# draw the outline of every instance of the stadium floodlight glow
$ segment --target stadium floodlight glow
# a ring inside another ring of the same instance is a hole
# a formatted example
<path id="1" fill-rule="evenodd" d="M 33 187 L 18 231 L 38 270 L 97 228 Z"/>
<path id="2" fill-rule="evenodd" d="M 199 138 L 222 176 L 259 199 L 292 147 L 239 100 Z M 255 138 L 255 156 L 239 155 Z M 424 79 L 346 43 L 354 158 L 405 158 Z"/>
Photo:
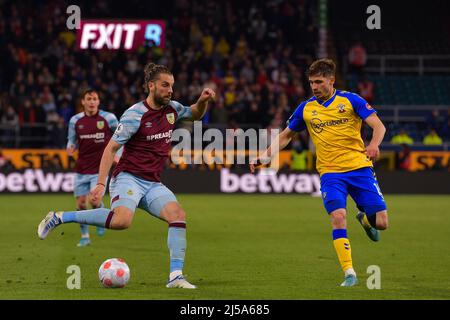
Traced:
<path id="1" fill-rule="evenodd" d="M 112 20 L 81 20 L 80 29 L 77 30 L 77 48 L 83 50 L 90 49 L 101 50 L 99 49 L 118 50 L 122 49 L 127 50 L 134 50 L 143 45 L 150 45 L 164 48 L 165 44 L 165 22 L 161 20 L 140 20 L 136 21 Z"/>

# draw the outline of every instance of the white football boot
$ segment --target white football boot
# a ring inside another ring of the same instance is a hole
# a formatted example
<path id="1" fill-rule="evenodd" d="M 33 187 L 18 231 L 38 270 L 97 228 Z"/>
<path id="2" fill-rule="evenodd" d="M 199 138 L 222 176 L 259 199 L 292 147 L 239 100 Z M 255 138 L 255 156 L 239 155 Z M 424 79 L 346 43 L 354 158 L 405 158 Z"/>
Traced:
<path id="1" fill-rule="evenodd" d="M 43 220 L 39 224 L 37 232 L 40 239 L 45 239 L 50 231 L 54 229 L 58 225 L 62 224 L 62 218 L 61 220 L 62 212 L 56 212 L 50 211 Z"/>
<path id="2" fill-rule="evenodd" d="M 186 280 L 183 275 L 178 275 L 173 279 L 168 282 L 166 286 L 168 288 L 178 288 L 191 289 L 195 289 L 198 288 L 194 285 L 193 285 Z"/>

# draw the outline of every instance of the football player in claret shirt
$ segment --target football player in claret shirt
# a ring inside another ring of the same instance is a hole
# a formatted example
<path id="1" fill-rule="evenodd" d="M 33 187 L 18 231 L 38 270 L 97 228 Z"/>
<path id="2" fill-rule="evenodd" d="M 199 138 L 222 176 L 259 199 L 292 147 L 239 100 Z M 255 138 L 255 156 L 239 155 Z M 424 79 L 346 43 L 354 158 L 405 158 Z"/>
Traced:
<path id="1" fill-rule="evenodd" d="M 199 120 L 206 114 L 208 102 L 215 98 L 215 91 L 205 87 L 196 103 L 190 106 L 185 106 L 171 99 L 173 91 L 174 77 L 166 66 L 151 63 L 145 66 L 145 85 L 148 95 L 146 99 L 135 104 L 125 111 L 113 136 L 106 147 L 101 160 L 97 185 L 90 193 L 95 202 L 103 197 L 108 174 L 117 151 L 124 145 L 124 151 L 113 173 L 110 184 L 111 209 L 101 208 L 91 210 L 68 212 L 49 212 L 38 226 L 38 236 L 44 240 L 50 231 L 60 224 L 74 222 L 120 230 L 128 228 L 132 222 L 136 206 L 169 223 L 167 242 L 170 254 L 170 270 L 167 288 L 197 288 L 186 280 L 182 271 L 184 265 L 186 246 L 186 214 L 171 191 L 160 180 L 160 175 L 168 158 L 171 145 L 171 137 L 176 121 L 183 119 Z"/>
<path id="2" fill-rule="evenodd" d="M 95 90 L 89 89 L 84 92 L 81 100 L 84 110 L 71 118 L 69 123 L 68 134 L 67 152 L 70 157 L 78 148 L 78 155 L 75 167 L 74 192 L 76 199 L 77 210 L 86 210 L 89 202 L 93 209 L 103 207 L 103 203 L 100 198 L 95 200 L 88 196 L 91 189 L 95 187 L 98 179 L 98 174 L 100 162 L 103 152 L 118 124 L 118 120 L 114 114 L 99 109 L 100 100 L 98 94 Z M 80 224 L 81 232 L 81 239 L 77 245 L 82 247 L 90 244 L 89 230 L 88 225 Z M 96 230 L 99 236 L 103 236 L 105 228 L 98 226 Z"/>
<path id="3" fill-rule="evenodd" d="M 300 104 L 289 119 L 286 128 L 279 135 L 275 141 L 262 155 L 259 159 L 255 159 L 249 166 L 253 173 L 255 168 L 284 148 L 298 132 L 307 129 L 315 146 L 317 157 L 316 168 L 320 175 L 322 199 L 325 207 L 331 219 L 333 243 L 340 263 L 344 273 L 344 281 L 340 286 L 352 286 L 357 284 L 356 272 L 353 267 L 350 244 L 347 234 L 346 214 L 346 201 L 348 193 L 353 199 L 359 211 L 356 216 L 371 240 L 379 242 L 380 236 L 379 231 L 388 228 L 388 216 L 385 202 L 376 178 L 372 163 L 379 155 L 379 146 L 383 139 L 386 130 L 383 124 L 372 107 L 363 99 L 359 95 L 345 91 L 334 89 L 335 73 L 335 63 L 329 59 L 320 59 L 311 64 L 307 73 L 314 96 Z M 363 121 L 368 124 L 373 130 L 372 140 L 365 148 L 360 132 Z"/>

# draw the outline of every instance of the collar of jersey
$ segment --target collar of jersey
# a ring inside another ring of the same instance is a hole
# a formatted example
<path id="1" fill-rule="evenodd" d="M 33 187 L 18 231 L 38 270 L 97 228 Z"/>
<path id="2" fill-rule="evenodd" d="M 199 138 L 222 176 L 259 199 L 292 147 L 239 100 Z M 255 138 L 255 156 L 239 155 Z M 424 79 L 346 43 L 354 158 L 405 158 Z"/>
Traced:
<path id="1" fill-rule="evenodd" d="M 87 114 L 84 110 L 83 112 L 86 117 L 91 117 L 92 118 L 97 116 L 98 114 L 99 116 L 100 110 L 99 108 L 96 113 L 90 116 L 88 115 Z"/>
<path id="2" fill-rule="evenodd" d="M 158 109 L 154 109 L 151 107 L 150 106 L 147 102 L 145 98 L 143 101 L 143 102 L 145 106 L 148 110 L 155 111 L 160 111 L 167 107 L 167 105 L 163 106 L 162 108 L 157 110 Z"/>
<path id="3" fill-rule="evenodd" d="M 336 95 L 337 91 L 338 90 L 334 89 L 334 92 L 332 96 L 325 101 L 324 102 L 316 98 L 316 101 L 321 105 L 324 107 L 327 107 L 333 102 Z"/>

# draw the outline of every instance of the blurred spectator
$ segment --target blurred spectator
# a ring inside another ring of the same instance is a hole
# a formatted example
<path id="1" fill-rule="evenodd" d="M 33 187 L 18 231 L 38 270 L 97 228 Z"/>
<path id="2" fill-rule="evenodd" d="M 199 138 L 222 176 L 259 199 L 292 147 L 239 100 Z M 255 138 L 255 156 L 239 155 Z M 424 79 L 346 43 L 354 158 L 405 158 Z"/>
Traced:
<path id="1" fill-rule="evenodd" d="M 368 76 L 365 74 L 358 83 L 357 87 L 358 89 L 358 94 L 370 104 L 372 104 L 374 100 L 374 84 L 373 82 L 369 80 Z"/>
<path id="2" fill-rule="evenodd" d="M 203 48 L 203 52 L 206 56 L 210 56 L 213 52 L 214 44 L 214 38 L 210 35 L 212 34 L 206 33 L 208 34 L 203 35 L 202 40 Z"/>
<path id="3" fill-rule="evenodd" d="M 446 117 L 443 125 L 441 131 L 442 136 L 446 141 L 450 141 L 450 107 L 448 110 L 448 113 Z"/>
<path id="4" fill-rule="evenodd" d="M 21 125 L 24 124 L 28 124 L 28 123 L 32 124 L 36 122 L 36 113 L 29 99 L 26 99 L 23 105 L 19 109 L 19 120 Z"/>
<path id="5" fill-rule="evenodd" d="M 277 129 L 280 133 L 284 128 L 284 124 L 282 112 L 280 109 L 278 112 L 277 110 L 274 117 L 272 120 L 267 128 L 267 129 L 272 130 Z"/>
<path id="6" fill-rule="evenodd" d="M 423 144 L 428 145 L 442 145 L 443 142 L 441 138 L 437 133 L 435 129 L 431 129 L 429 133 L 425 136 L 423 140 Z"/>
<path id="7" fill-rule="evenodd" d="M 227 111 L 224 106 L 223 99 L 219 98 L 215 101 L 214 105 L 211 110 L 211 121 L 215 123 L 222 124 L 227 124 L 228 120 L 228 115 Z"/>
<path id="8" fill-rule="evenodd" d="M 59 117 L 58 121 L 55 128 L 54 129 L 52 138 L 53 142 L 53 147 L 56 148 L 62 148 L 62 149 L 66 147 L 67 140 L 66 129 L 67 128 L 65 122 L 63 118 Z"/>
<path id="9" fill-rule="evenodd" d="M 18 126 L 19 122 L 19 120 L 18 116 L 15 111 L 11 105 L 8 105 L 8 106 L 3 114 L 1 118 L 1 125 L 3 126 L 2 135 L 2 144 L 7 147 L 13 147 L 15 143 L 14 139 L 16 135 L 16 130 Z"/>
<path id="10" fill-rule="evenodd" d="M 299 139 L 297 135 L 293 140 L 292 142 L 291 157 L 291 163 L 290 168 L 293 170 L 306 171 L 307 169 L 307 158 L 308 152 L 304 145 L 304 144 L 301 139 Z"/>
<path id="11" fill-rule="evenodd" d="M 250 21 L 252 21 L 250 31 L 254 36 L 255 43 L 257 47 L 260 51 L 262 48 L 262 43 L 266 34 L 267 28 L 267 23 L 263 18 L 262 14 L 259 11 L 256 15 L 256 17 L 251 19 Z"/>
<path id="12" fill-rule="evenodd" d="M 247 105 L 245 118 L 247 123 L 252 125 L 253 128 L 257 129 L 257 127 L 261 122 L 262 121 L 261 116 L 261 112 L 259 108 L 258 103 L 257 101 L 253 100 Z"/>
<path id="13" fill-rule="evenodd" d="M 441 124 L 440 117 L 440 113 L 438 109 L 433 109 L 428 115 L 426 119 L 427 128 L 430 130 L 434 128 L 435 129 L 436 129 L 440 128 Z"/>
<path id="14" fill-rule="evenodd" d="M 56 110 L 56 108 L 54 96 L 50 90 L 50 88 L 47 84 L 43 89 L 43 90 L 39 96 L 40 100 L 42 103 L 42 108 L 43 106 L 45 112 Z"/>
<path id="15" fill-rule="evenodd" d="M 410 155 L 411 151 L 410 147 L 406 144 L 402 144 L 401 146 L 401 150 L 398 152 L 397 157 L 397 168 L 401 170 L 404 170 L 409 171 L 411 163 Z"/>
<path id="16" fill-rule="evenodd" d="M 404 129 L 401 129 L 400 132 L 392 137 L 391 142 L 393 144 L 402 144 L 411 145 L 415 142 L 413 140 Z"/>
<path id="17" fill-rule="evenodd" d="M 23 147 L 35 147 L 31 139 L 36 135 L 36 131 L 34 125 L 36 122 L 36 113 L 34 109 L 30 100 L 26 99 L 23 106 L 19 107 L 19 116 L 20 130 L 20 134 L 22 138 L 21 145 Z"/>
<path id="18" fill-rule="evenodd" d="M 360 41 L 358 41 L 350 48 L 348 54 L 348 58 L 350 69 L 350 71 L 359 75 L 362 75 L 367 61 L 367 55 L 365 47 L 364 47 Z"/>
<path id="19" fill-rule="evenodd" d="M 0 168 L 2 169 L 2 173 L 3 172 L 7 170 L 11 170 L 15 169 L 14 165 L 12 164 L 11 160 L 8 156 L 4 155 L 2 150 L 0 147 Z"/>
<path id="20" fill-rule="evenodd" d="M 230 46 L 225 37 L 223 36 L 221 36 L 217 44 L 215 49 L 218 54 L 219 54 L 221 58 L 227 58 L 229 54 L 230 50 Z"/>
<path id="21" fill-rule="evenodd" d="M 232 104 L 228 106 L 229 112 L 229 119 L 241 124 L 245 122 L 245 116 L 246 102 L 241 94 L 237 95 L 235 100 Z"/>
<path id="22" fill-rule="evenodd" d="M 61 101 L 61 104 L 58 112 L 62 119 L 64 120 L 65 124 L 68 124 L 70 120 L 70 118 L 74 115 L 74 111 L 72 105 L 70 105 L 70 101 L 69 100 L 65 98 L 65 99 Z M 105 111 L 110 111 L 108 110 L 107 110 Z"/>

